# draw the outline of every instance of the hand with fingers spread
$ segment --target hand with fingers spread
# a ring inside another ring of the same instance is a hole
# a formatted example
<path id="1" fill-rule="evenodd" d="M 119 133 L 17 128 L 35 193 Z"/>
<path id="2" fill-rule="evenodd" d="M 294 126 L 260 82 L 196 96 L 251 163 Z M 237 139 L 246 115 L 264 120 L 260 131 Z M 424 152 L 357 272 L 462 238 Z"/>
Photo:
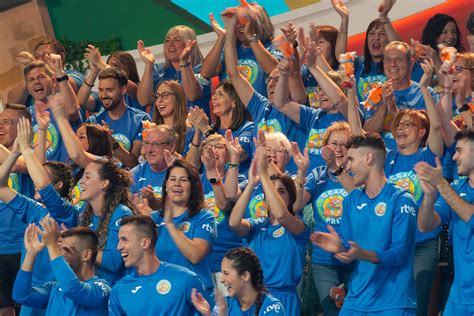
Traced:
<path id="1" fill-rule="evenodd" d="M 135 211 L 139 214 L 137 215 L 149 216 L 153 210 L 152 209 L 149 205 L 148 199 L 143 196 L 142 194 L 136 193 L 132 195 L 132 202 L 134 206 Z"/>
<path id="2" fill-rule="evenodd" d="M 55 55 L 46 55 L 46 62 L 53 71 L 55 77 L 58 78 L 62 77 L 65 75 L 64 70 L 62 63 L 62 61 L 59 55 L 53 56 Z"/>
<path id="3" fill-rule="evenodd" d="M 192 49 L 196 45 L 197 41 L 195 40 L 187 40 L 186 43 L 186 45 L 182 52 L 180 56 L 180 63 L 183 64 L 189 62 L 190 57 Z"/>
<path id="4" fill-rule="evenodd" d="M 204 316 L 210 316 L 211 314 L 211 307 L 209 303 L 207 301 L 202 295 L 202 294 L 198 292 L 194 287 L 192 290 L 191 296 L 191 300 L 194 306 L 199 313 Z"/>
<path id="5" fill-rule="evenodd" d="M 33 223 L 30 223 L 25 231 L 24 238 L 24 243 L 25 249 L 27 253 L 35 256 L 43 250 L 44 246 L 45 246 L 43 242 L 39 240 L 37 231 L 39 228 Z"/>
<path id="6" fill-rule="evenodd" d="M 138 40 L 137 43 L 137 49 L 139 53 L 141 58 L 145 64 L 154 64 L 155 62 L 155 57 L 149 48 L 145 48 L 143 40 Z"/>
<path id="7" fill-rule="evenodd" d="M 334 150 L 329 145 L 325 145 L 322 149 L 321 153 L 322 157 L 326 162 L 326 163 L 328 170 L 333 171 L 337 169 L 338 167 L 336 161 L 336 156 Z"/>
<path id="8" fill-rule="evenodd" d="M 226 146 L 227 150 L 229 154 L 229 162 L 234 164 L 239 163 L 241 155 L 243 154 L 243 149 L 241 146 L 237 137 L 234 138 L 230 129 L 227 129 L 225 134 Z"/>
<path id="9" fill-rule="evenodd" d="M 22 153 L 24 153 L 27 151 L 31 150 L 31 145 L 33 138 L 33 132 L 31 128 L 31 124 L 29 120 L 24 117 L 21 117 L 18 122 L 17 125 L 17 140 L 19 148 Z"/>
<path id="10" fill-rule="evenodd" d="M 346 6 L 342 0 L 331 0 L 331 3 L 333 7 L 336 11 L 341 17 L 342 18 L 347 18 L 349 15 L 349 10 Z"/>
<path id="11" fill-rule="evenodd" d="M 216 20 L 212 12 L 210 13 L 209 14 L 210 24 L 212 28 L 219 38 L 220 37 L 224 37 L 226 32 L 225 29 L 222 28 Z"/>
<path id="12" fill-rule="evenodd" d="M 98 48 L 90 44 L 85 48 L 84 57 L 87 59 L 89 63 L 89 65 L 93 65 L 97 67 L 102 61 L 101 54 Z"/>
<path id="13" fill-rule="evenodd" d="M 179 153 L 175 152 L 171 153 L 169 150 L 165 149 L 164 151 L 163 149 L 163 155 L 167 166 L 169 167 L 178 159 L 182 159 L 182 157 Z"/>
<path id="14" fill-rule="evenodd" d="M 38 126 L 38 130 L 47 130 L 49 126 L 50 122 L 50 115 L 51 115 L 49 111 L 40 109 L 35 103 L 35 115 Z"/>
<path id="15" fill-rule="evenodd" d="M 203 150 L 202 161 L 206 169 L 207 173 L 218 173 L 217 168 L 217 162 L 214 150 L 211 146 L 206 146 Z"/>
<path id="16" fill-rule="evenodd" d="M 318 231 L 311 234 L 310 238 L 313 244 L 328 252 L 333 253 L 337 253 L 346 250 L 343 246 L 342 241 L 338 234 L 331 225 L 327 225 L 327 230 L 328 228 L 329 233 L 320 232 Z"/>
<path id="17" fill-rule="evenodd" d="M 432 59 L 429 60 L 425 60 L 420 64 L 422 69 L 423 69 L 424 73 L 422 77 L 419 82 L 420 87 L 429 87 L 434 73 L 435 67 L 434 63 Z"/>
<path id="18" fill-rule="evenodd" d="M 309 157 L 308 148 L 304 148 L 304 150 L 303 155 L 301 152 L 299 148 L 298 143 L 294 142 L 291 142 L 291 154 L 300 174 L 300 170 L 302 175 L 306 175 L 307 170 L 309 165 Z"/>
<path id="19" fill-rule="evenodd" d="M 34 56 L 30 52 L 26 51 L 23 51 L 19 53 L 16 59 L 17 62 L 23 66 L 25 66 L 30 63 L 36 60 Z"/>
<path id="20" fill-rule="evenodd" d="M 438 79 L 441 86 L 446 89 L 451 89 L 453 84 L 454 76 L 454 75 L 451 70 L 452 68 L 452 64 L 450 61 L 446 61 L 441 64 L 441 65 L 438 72 Z"/>
<path id="21" fill-rule="evenodd" d="M 306 63 L 308 67 L 316 67 L 316 63 L 318 56 L 318 49 L 316 43 L 313 41 L 312 40 L 309 44 L 308 49 L 306 56 Z"/>
<path id="22" fill-rule="evenodd" d="M 287 25 L 286 27 L 281 27 L 280 29 L 283 34 L 290 43 L 294 46 L 296 42 L 297 37 L 297 33 L 295 28 L 293 24 L 294 23 L 290 21 Z"/>
<path id="23" fill-rule="evenodd" d="M 444 179 L 443 176 L 442 165 L 440 159 L 436 156 L 436 167 L 434 167 L 425 162 L 420 162 L 415 165 L 415 171 L 419 179 L 435 187 L 442 183 Z"/>
<path id="24" fill-rule="evenodd" d="M 237 23 L 237 15 L 235 9 L 236 8 L 230 8 L 221 12 L 221 20 L 223 21 L 224 25 L 225 32 L 235 32 L 236 25 Z"/>
<path id="25" fill-rule="evenodd" d="M 383 0 L 381 5 L 380 5 L 378 9 L 379 13 L 379 17 L 382 19 L 388 19 L 388 14 L 392 8 L 396 1 L 397 0 Z"/>
<path id="26" fill-rule="evenodd" d="M 193 127 L 200 130 L 203 134 L 209 130 L 210 129 L 209 124 L 209 120 L 204 110 L 198 106 L 194 106 L 189 109 L 188 119 Z"/>
<path id="27" fill-rule="evenodd" d="M 43 244 L 48 247 L 52 246 L 57 245 L 58 241 L 60 237 L 60 232 L 59 227 L 56 221 L 50 216 L 45 216 L 40 222 L 42 229 L 38 229 L 38 233 L 41 235 Z"/>

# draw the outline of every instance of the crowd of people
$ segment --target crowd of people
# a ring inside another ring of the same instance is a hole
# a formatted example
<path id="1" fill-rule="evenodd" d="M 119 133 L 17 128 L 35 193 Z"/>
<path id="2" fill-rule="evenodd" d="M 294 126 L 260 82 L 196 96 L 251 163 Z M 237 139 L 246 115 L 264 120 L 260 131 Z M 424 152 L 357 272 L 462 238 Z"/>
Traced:
<path id="1" fill-rule="evenodd" d="M 140 39 L 136 46 L 146 68 L 140 78 L 132 55 L 120 51 L 112 53 L 105 63 L 98 48 L 88 44 L 84 55 L 90 66 L 86 75 L 64 67 L 66 53 L 60 42 L 49 38 L 38 43 L 33 52 L 21 52 L 17 60 L 23 67 L 24 80 L 9 92 L 8 101 L 0 115 L 0 315 L 230 315 L 300 315 L 304 312 L 334 315 L 428 315 L 429 308 L 444 311 L 443 315 L 474 315 L 474 126 L 474 15 L 466 22 L 441 13 L 429 18 L 421 38 L 403 42 L 388 16 L 396 0 L 384 0 L 378 9 L 379 17 L 368 24 L 362 57 L 347 51 L 349 10 L 341 0 L 330 1 L 341 18 L 340 30 L 330 25 L 312 25 L 308 33 L 289 22 L 278 37 L 264 7 L 246 1 L 221 13 L 222 26 L 210 13 L 210 23 L 218 38 L 206 57 L 201 54 L 193 28 L 181 25 L 170 28 L 163 41 L 165 62 L 159 63 Z M 319 307 L 303 311 L 302 302 L 309 281 L 316 291 Z M 472 34 L 461 34 L 458 23 L 465 23 Z M 469 37 L 470 49 L 462 46 L 463 35 Z M 210 80 L 216 76 L 219 83 L 213 87 Z M 432 297 L 444 288 L 448 294 Z M 98 78 L 98 92 L 93 89 Z"/>

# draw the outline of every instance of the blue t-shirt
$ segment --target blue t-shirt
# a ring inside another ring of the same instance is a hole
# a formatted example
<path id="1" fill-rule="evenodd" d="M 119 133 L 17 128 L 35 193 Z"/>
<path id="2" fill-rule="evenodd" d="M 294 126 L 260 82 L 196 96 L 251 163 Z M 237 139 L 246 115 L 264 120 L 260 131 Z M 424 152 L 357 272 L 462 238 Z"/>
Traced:
<path id="1" fill-rule="evenodd" d="M 151 120 L 150 116 L 145 112 L 126 106 L 126 109 L 123 115 L 117 120 L 112 120 L 109 116 L 107 111 L 94 115 L 88 118 L 87 122 L 94 123 L 102 125 L 102 121 L 105 121 L 113 131 L 112 135 L 119 143 L 122 147 L 128 151 L 132 150 L 133 142 L 136 141 L 142 141 L 142 121 L 147 120 Z"/>
<path id="2" fill-rule="evenodd" d="M 0 255 L 20 253 L 23 245 L 23 238 L 26 227 L 25 223 L 21 221 L 20 217 L 15 214 L 15 210 L 13 210 L 8 207 L 4 203 L 0 201 Z M 8 181 L 8 186 L 17 192 L 32 198 L 34 195 L 34 186 L 29 175 L 18 173 L 10 173 Z"/>
<path id="3" fill-rule="evenodd" d="M 307 66 L 306 64 L 302 64 L 300 72 L 303 82 L 307 96 L 307 105 L 313 108 L 319 108 L 319 100 L 316 94 L 318 83 Z"/>
<path id="4" fill-rule="evenodd" d="M 326 163 L 321 155 L 323 136 L 327 128 L 331 126 L 334 122 L 341 121 L 347 121 L 345 117 L 340 113 L 329 114 L 319 109 L 315 109 L 300 104 L 300 119 L 299 128 L 304 131 L 307 131 L 303 148 L 307 147 L 310 160 L 308 170 L 312 170 L 315 168 L 319 168 L 325 165 Z M 301 139 L 297 141 L 301 147 L 302 140 Z"/>
<path id="5" fill-rule="evenodd" d="M 210 102 L 211 90 L 211 82 L 205 78 L 200 75 L 201 64 L 200 64 L 193 67 L 193 71 L 198 82 L 202 89 L 202 96 L 198 100 L 192 101 L 187 100 L 187 105 L 188 109 L 193 106 L 197 105 L 205 111 L 208 117 L 211 117 L 209 102 Z M 182 80 L 181 71 L 176 70 L 171 66 L 166 66 L 165 63 L 158 63 L 154 65 L 153 74 L 153 91 L 155 92 L 160 82 L 167 80 L 173 80 L 177 81 L 182 85 Z"/>
<path id="6" fill-rule="evenodd" d="M 234 248 L 241 246 L 242 242 L 242 238 L 231 229 L 229 225 L 230 211 L 232 210 L 221 210 L 216 205 L 214 192 L 210 183 L 205 174 L 201 175 L 201 179 L 205 201 L 207 205 L 207 208 L 213 212 L 215 218 L 217 230 L 217 237 L 215 240 L 211 254 L 211 272 L 221 272 L 221 262 L 226 252 Z"/>
<path id="7" fill-rule="evenodd" d="M 115 285 L 112 291 L 109 304 L 109 315 L 161 315 L 165 316 L 172 315 L 194 315 L 196 311 L 191 300 L 191 293 L 193 288 L 196 288 L 200 293 L 203 289 L 203 283 L 195 273 L 184 267 L 161 261 L 158 269 L 155 273 L 148 275 L 139 275 L 134 272 L 126 276 Z"/>
<path id="8" fill-rule="evenodd" d="M 162 188 L 167 170 L 167 169 L 161 172 L 154 172 L 147 161 L 145 162 L 134 167 L 131 172 L 133 179 L 133 183 L 129 189 L 131 193 L 139 193 L 141 188 L 147 187 L 150 184 L 153 188 L 154 193 L 157 198 L 162 198 Z"/>
<path id="9" fill-rule="evenodd" d="M 364 189 L 355 189 L 343 200 L 343 208 L 344 220 L 341 224 L 341 237 L 347 250 L 349 247 L 346 241 L 354 241 L 363 249 L 375 252 L 379 260 L 378 264 L 365 261 L 356 261 L 350 279 L 348 293 L 344 301 L 343 310 L 363 312 L 375 312 L 393 309 L 416 309 L 416 296 L 413 272 L 414 244 L 417 206 L 411 194 L 398 188 L 393 184 L 387 182 L 377 196 L 369 199 Z"/>
<path id="10" fill-rule="evenodd" d="M 46 136 L 46 156 L 47 160 L 52 161 L 69 162 L 69 156 L 64 143 L 61 136 L 58 125 L 51 110 L 47 109 L 50 114 L 50 123 L 47 129 Z M 32 116 L 32 127 L 35 134 L 34 139 L 36 139 L 37 135 L 38 125 L 36 119 L 35 110 L 35 106 L 31 106 L 28 108 Z M 79 128 L 83 121 L 81 117 L 76 121 L 72 122 L 70 121 L 71 126 L 74 132 Z"/>
<path id="11" fill-rule="evenodd" d="M 133 215 L 133 213 L 126 205 L 119 204 L 114 210 L 108 224 L 108 232 L 106 244 L 103 249 L 101 265 L 97 269 L 97 275 L 100 277 L 105 279 L 112 286 L 125 275 L 125 269 L 123 265 L 122 257 L 120 253 L 117 249 L 118 241 L 118 235 L 120 227 L 120 222 L 123 217 Z M 100 217 L 93 214 L 89 228 L 95 231 L 99 229 Z"/>
<path id="12" fill-rule="evenodd" d="M 237 66 L 241 74 L 247 79 L 256 92 L 267 98 L 267 87 L 265 80 L 268 76 L 258 62 L 251 47 L 244 47 L 240 42 L 237 46 Z M 278 60 L 282 58 L 282 54 L 270 41 L 264 44 L 266 50 Z M 222 67 L 221 71 L 219 74 L 219 82 L 228 78 L 226 72 L 224 53 L 222 51 L 220 60 Z"/>
<path id="13" fill-rule="evenodd" d="M 46 315 L 104 315 L 108 315 L 107 310 L 108 299 L 111 291 L 111 288 L 106 281 L 95 276 L 86 281 L 80 281 L 66 262 L 64 258 L 61 256 L 51 261 L 51 265 L 55 275 L 56 281 L 45 283 L 39 286 L 31 287 L 32 279 L 32 272 L 27 272 L 20 269 L 14 284 L 12 296 L 16 302 L 31 307 L 41 309 L 46 309 Z"/>
<path id="14" fill-rule="evenodd" d="M 300 146 L 300 150 L 303 150 L 304 146 L 303 140 L 306 139 L 307 130 L 301 129 L 292 121 L 286 116 L 280 112 L 270 103 L 268 99 L 256 92 L 255 91 L 247 106 L 247 109 L 251 115 L 255 124 L 254 127 L 253 137 L 257 137 L 258 133 L 258 130 L 262 130 L 266 132 L 280 132 L 286 135 L 289 140 L 297 142 Z M 290 172 L 296 172 L 297 168 L 293 160 L 291 160 L 286 167 Z"/>
<path id="15" fill-rule="evenodd" d="M 169 234 L 164 221 L 161 210 L 158 212 L 152 212 L 151 217 L 157 223 L 158 235 L 159 237 L 156 246 L 156 253 L 159 259 L 168 262 L 186 267 L 197 274 L 202 280 L 205 286 L 206 290 L 211 290 L 213 287 L 211 276 L 211 258 L 210 253 L 199 262 L 194 264 L 185 257 L 177 247 L 174 241 Z M 172 219 L 175 226 L 181 230 L 186 237 L 190 239 L 199 238 L 208 242 L 212 251 L 213 244 L 216 238 L 216 224 L 214 216 L 212 212 L 206 209 L 202 209 L 198 214 L 189 219 L 188 211 L 179 216 Z"/>
<path id="16" fill-rule="evenodd" d="M 6 206 L 24 223 L 27 224 L 34 223 L 38 225 L 41 220 L 49 213 L 58 223 L 59 225 L 63 224 L 69 228 L 77 226 L 77 215 L 73 207 L 66 201 L 60 198 L 59 194 L 55 190 L 51 184 L 39 191 L 43 202 L 51 208 L 47 208 L 36 201 L 21 194 L 17 194 Z M 47 250 L 43 249 L 37 256 L 35 262 L 32 275 L 33 285 L 41 285 L 46 282 L 53 280 L 54 276 L 49 263 L 49 258 Z M 25 254 L 24 244 L 22 246 L 22 260 Z"/>
<path id="17" fill-rule="evenodd" d="M 344 199 L 348 194 L 336 177 L 330 175 L 326 167 L 319 175 L 314 169 L 307 177 L 304 188 L 311 195 L 311 199 L 314 215 L 315 224 L 314 231 L 318 231 L 328 233 L 327 224 L 331 225 L 340 234 L 340 226 L 342 219 L 342 203 Z M 312 263 L 333 266 L 338 266 L 346 264 L 334 258 L 333 254 L 325 251 L 318 247 L 313 247 L 312 256 Z"/>
<path id="18" fill-rule="evenodd" d="M 474 272 L 473 268 L 474 254 L 474 217 L 473 215 L 467 223 L 463 221 L 449 205 L 441 195 L 436 202 L 435 209 L 441 219 L 442 223 L 450 222 L 450 229 L 452 233 L 452 237 L 454 253 L 454 268 L 456 272 L 454 277 L 454 281 L 449 294 L 449 300 L 456 304 L 468 305 L 474 307 Z M 474 189 L 469 183 L 469 178 L 459 178 L 452 183 L 453 188 L 461 198 L 472 205 L 474 204 Z"/>
<path id="19" fill-rule="evenodd" d="M 385 174 L 390 182 L 412 194 L 418 207 L 420 207 L 424 196 L 419 179 L 416 175 L 414 168 L 417 163 L 423 161 L 434 167 L 436 166 L 435 155 L 428 147 L 418 148 L 416 153 L 409 155 L 403 155 L 397 150 L 390 150 L 388 151 L 384 169 Z M 417 226 L 415 237 L 416 243 L 421 243 L 437 237 L 441 231 L 441 227 L 430 232 L 425 233 L 421 233 Z"/>
<path id="20" fill-rule="evenodd" d="M 370 74 L 364 71 L 364 58 L 357 56 L 355 60 L 354 68 L 355 67 L 354 73 L 355 75 L 357 95 L 359 102 L 363 102 L 367 99 L 369 91 L 375 86 L 377 82 L 384 83 L 387 79 L 384 73 L 383 67 L 378 71 L 380 63 L 371 62 Z M 423 74 L 424 73 L 422 69 L 419 61 L 414 63 L 411 75 L 411 80 L 419 82 Z"/>
<path id="21" fill-rule="evenodd" d="M 310 229 L 306 226 L 304 231 L 297 235 L 288 232 L 281 224 L 272 225 L 269 218 L 261 218 L 257 219 L 248 219 L 251 226 L 250 230 L 246 238 L 250 247 L 256 254 L 259 257 L 264 276 L 264 282 L 267 287 L 275 290 L 282 289 L 286 291 L 291 288 L 294 292 L 302 276 L 304 263 L 304 258 L 306 251 L 306 244 L 309 239 Z"/>
<path id="22" fill-rule="evenodd" d="M 260 309 L 258 315 L 261 316 L 285 315 L 285 310 L 281 302 L 276 298 L 269 294 L 263 294 L 263 301 Z M 254 303 L 248 310 L 243 311 L 237 298 L 226 296 L 225 299 L 227 307 L 228 316 L 254 316 L 256 307 Z M 217 306 L 215 306 L 212 315 L 217 316 Z"/>
<path id="23" fill-rule="evenodd" d="M 245 121 L 239 128 L 232 132 L 232 136 L 239 139 L 239 143 L 243 150 L 247 153 L 248 157 L 245 161 L 241 161 L 239 167 L 239 174 L 246 177 L 248 173 L 248 169 L 249 169 L 252 158 L 252 154 L 253 148 L 252 149 L 253 141 L 254 123 L 251 121 Z M 221 135 L 225 136 L 225 129 L 219 128 L 217 132 Z"/>

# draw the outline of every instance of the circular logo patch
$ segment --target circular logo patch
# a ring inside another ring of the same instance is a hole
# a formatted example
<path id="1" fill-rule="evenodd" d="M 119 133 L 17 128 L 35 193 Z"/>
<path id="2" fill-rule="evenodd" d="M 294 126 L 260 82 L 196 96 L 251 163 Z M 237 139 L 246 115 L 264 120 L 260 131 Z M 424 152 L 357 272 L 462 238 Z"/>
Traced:
<path id="1" fill-rule="evenodd" d="M 385 214 L 386 208 L 386 204 L 383 202 L 378 203 L 375 207 L 375 214 L 378 216 L 383 216 Z"/>
<path id="2" fill-rule="evenodd" d="M 280 227 L 280 228 L 274 231 L 272 235 L 273 235 L 274 239 L 275 238 L 281 237 L 284 233 L 285 231 L 284 227 Z"/>
<path id="3" fill-rule="evenodd" d="M 185 233 L 189 231 L 191 225 L 189 221 L 188 223 L 187 221 L 182 223 L 177 227 L 184 233 Z"/>
<path id="4" fill-rule="evenodd" d="M 161 280 L 157 283 L 156 288 L 157 292 L 162 295 L 165 295 L 169 293 L 171 289 L 171 284 L 168 280 L 162 279 L 164 280 Z"/>

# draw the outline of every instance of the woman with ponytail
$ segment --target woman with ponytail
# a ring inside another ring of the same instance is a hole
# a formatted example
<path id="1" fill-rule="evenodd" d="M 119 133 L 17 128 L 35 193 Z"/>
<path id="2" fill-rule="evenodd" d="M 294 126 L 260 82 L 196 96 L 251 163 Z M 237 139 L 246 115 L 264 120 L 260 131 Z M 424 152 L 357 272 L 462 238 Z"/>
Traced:
<path id="1" fill-rule="evenodd" d="M 222 261 L 222 271 L 221 282 L 228 288 L 229 296 L 225 297 L 216 296 L 216 305 L 212 311 L 212 315 L 225 315 L 232 316 L 243 315 L 247 316 L 272 315 L 285 315 L 284 307 L 278 299 L 269 294 L 264 285 L 263 271 L 257 256 L 251 249 L 243 247 L 238 247 L 227 252 Z M 201 294 L 194 289 L 192 295 L 192 300 L 197 310 L 203 315 L 207 316 L 211 315 L 210 305 L 205 301 Z"/>
<path id="2" fill-rule="evenodd" d="M 112 285 L 122 277 L 125 271 L 121 255 L 117 249 L 119 228 L 121 218 L 126 216 L 133 215 L 132 210 L 132 204 L 129 197 L 128 189 L 132 181 L 129 172 L 119 168 L 111 160 L 96 160 L 88 164 L 84 171 L 84 174 L 79 183 L 82 189 L 81 195 L 81 199 L 87 203 L 79 224 L 90 228 L 97 232 L 99 239 L 99 251 L 96 260 L 96 265 L 98 266 L 97 275 L 107 280 Z"/>

